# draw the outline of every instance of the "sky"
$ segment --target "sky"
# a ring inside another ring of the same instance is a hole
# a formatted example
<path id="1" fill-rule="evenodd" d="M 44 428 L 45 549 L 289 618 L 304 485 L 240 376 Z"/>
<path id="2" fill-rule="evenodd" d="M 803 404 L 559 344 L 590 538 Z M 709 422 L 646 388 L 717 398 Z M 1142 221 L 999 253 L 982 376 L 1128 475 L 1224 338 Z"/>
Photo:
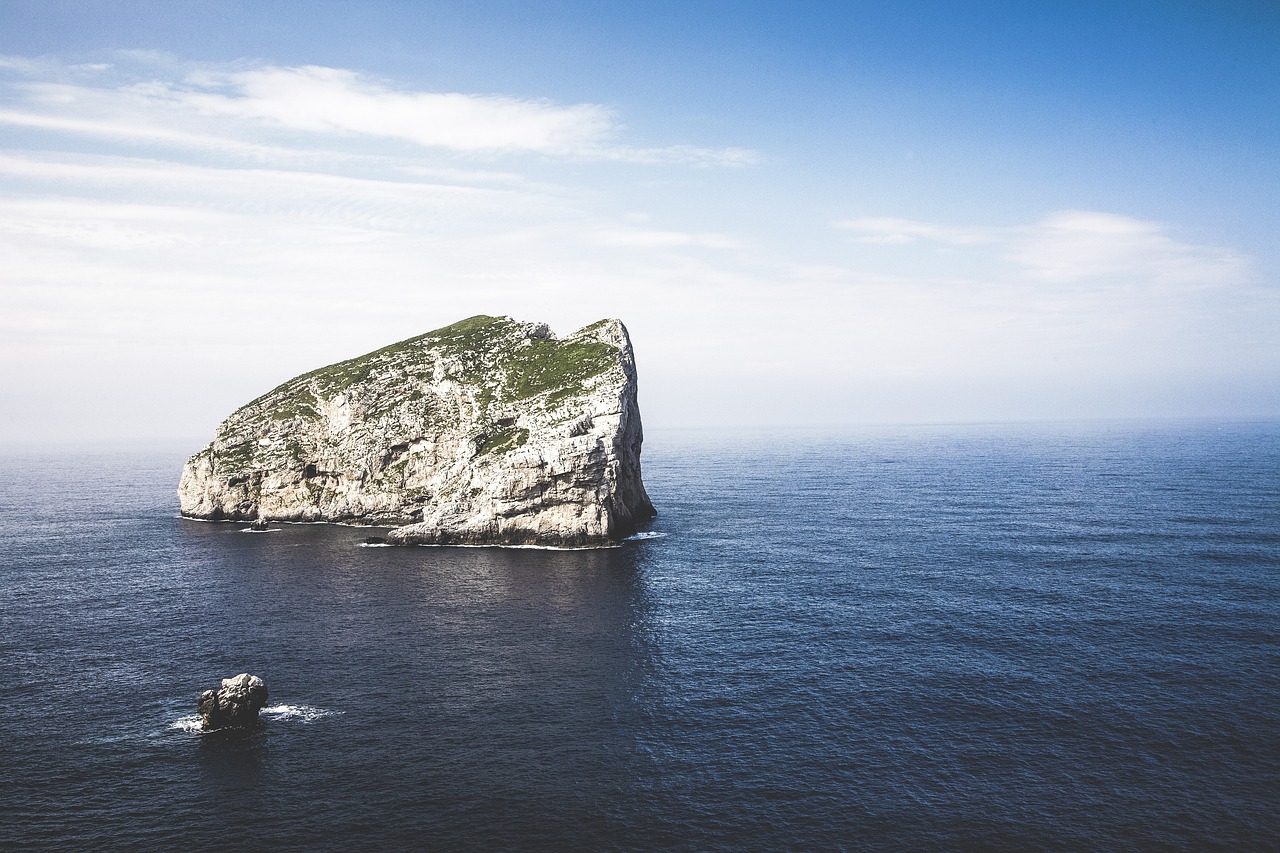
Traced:
<path id="1" fill-rule="evenodd" d="M 563 334 L 603 317 L 620 317 L 633 335 L 646 426 L 776 426 L 1152 417 L 1280 418 L 1280 6 L 1270 2 L 543 3 L 465 2 L 87 2 L 0 0 L 0 442 L 205 438 L 230 411 L 291 376 L 481 313 L 547 322 Z"/>

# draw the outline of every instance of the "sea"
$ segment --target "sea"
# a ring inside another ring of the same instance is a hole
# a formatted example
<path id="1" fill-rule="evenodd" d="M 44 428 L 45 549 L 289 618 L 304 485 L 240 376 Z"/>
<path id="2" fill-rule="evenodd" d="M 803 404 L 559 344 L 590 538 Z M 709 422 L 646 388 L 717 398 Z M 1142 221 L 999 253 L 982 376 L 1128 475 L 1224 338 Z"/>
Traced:
<path id="1" fill-rule="evenodd" d="M 790 430 L 651 430 L 643 454 L 646 485 L 660 514 L 641 535 L 608 550 L 367 547 L 370 530 L 336 525 L 274 525 L 271 532 L 179 519 L 174 491 L 189 444 L 3 449 L 0 466 L 0 850 L 412 850 L 947 851 L 1280 850 L 1280 424 L 1244 422 L 1095 422 Z M 262 676 L 271 692 L 259 731 L 240 737 L 201 734 L 195 712 L 197 694 L 242 671 Z"/>

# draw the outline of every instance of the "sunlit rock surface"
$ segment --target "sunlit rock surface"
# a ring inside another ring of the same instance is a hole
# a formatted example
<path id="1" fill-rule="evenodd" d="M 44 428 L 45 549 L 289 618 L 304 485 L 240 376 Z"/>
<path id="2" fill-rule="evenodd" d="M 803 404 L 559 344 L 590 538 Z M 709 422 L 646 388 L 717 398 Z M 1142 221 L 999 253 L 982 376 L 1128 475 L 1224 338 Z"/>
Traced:
<path id="1" fill-rule="evenodd" d="M 267 687 L 261 678 L 245 673 L 222 680 L 220 690 L 206 690 L 198 699 L 198 709 L 204 730 L 209 731 L 232 728 L 252 728 L 259 724 L 259 712 L 265 707 L 268 697 Z"/>
<path id="2" fill-rule="evenodd" d="M 642 484 L 640 460 L 642 437 L 633 353 L 625 327 L 618 320 L 602 320 L 559 340 L 545 325 L 479 316 L 298 377 L 240 408 L 219 426 L 211 443 L 186 463 L 178 490 L 182 515 L 201 519 L 323 521 L 395 526 L 388 539 L 398 544 L 490 544 L 600 547 L 621 540 L 655 513 Z"/>

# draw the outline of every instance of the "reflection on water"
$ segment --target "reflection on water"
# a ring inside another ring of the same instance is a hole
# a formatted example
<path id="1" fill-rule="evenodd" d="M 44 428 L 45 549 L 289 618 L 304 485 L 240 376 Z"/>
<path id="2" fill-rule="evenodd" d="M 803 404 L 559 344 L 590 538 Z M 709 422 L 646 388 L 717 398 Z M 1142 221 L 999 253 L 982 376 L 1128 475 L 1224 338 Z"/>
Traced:
<path id="1" fill-rule="evenodd" d="M 338 741 L 302 778 L 374 773 L 408 814 L 447 814 L 456 831 L 489 832 L 497 814 L 512 822 L 512 833 L 545 832 L 563 842 L 604 830 L 649 758 L 637 745 L 643 674 L 651 670 L 643 546 L 581 551 L 456 548 L 359 548 L 368 531 L 335 526 L 291 525 L 274 537 L 240 536 L 236 526 L 178 521 L 175 533 L 201 581 L 199 608 L 209 619 L 194 629 L 230 663 L 227 672 L 251 671 L 267 680 L 271 701 L 332 709 L 343 716 L 306 729 L 269 725 L 258 746 L 271 745 L 272 762 L 288 762 L 279 738 Z M 209 774 L 246 775 L 227 790 L 271 779 L 217 750 L 204 766 Z M 558 820 L 568 802 L 575 817 Z"/>
<path id="2" fill-rule="evenodd" d="M 662 510 L 650 536 L 607 551 L 358 547 L 370 529 L 286 525 L 268 537 L 174 518 L 174 490 L 184 451 L 0 457 L 0 681 L 5 685 L 0 754 L 6 784 L 0 848 L 559 849 L 1255 849 L 1274 846 L 1280 715 L 1277 621 L 1280 434 L 1274 424 L 1225 428 L 1078 429 L 984 427 L 872 430 L 858 434 L 666 434 L 646 446 L 648 488 Z M 198 693 L 245 670 L 263 676 L 271 692 L 263 729 L 236 741 L 190 731 Z"/>
<path id="3" fill-rule="evenodd" d="M 199 736 L 197 752 L 202 773 L 200 784 L 205 788 L 221 794 L 250 791 L 260 788 L 268 777 L 267 764 L 269 757 L 269 731 L 265 727 L 252 731 L 223 731 L 204 733 Z"/>

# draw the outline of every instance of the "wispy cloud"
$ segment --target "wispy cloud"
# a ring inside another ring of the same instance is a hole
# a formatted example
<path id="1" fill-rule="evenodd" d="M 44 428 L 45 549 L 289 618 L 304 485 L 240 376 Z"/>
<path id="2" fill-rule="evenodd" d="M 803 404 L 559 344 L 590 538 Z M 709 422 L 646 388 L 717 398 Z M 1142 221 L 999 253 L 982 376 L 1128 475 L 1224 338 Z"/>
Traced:
<path id="1" fill-rule="evenodd" d="M 663 248 L 694 247 L 729 250 L 745 248 L 743 242 L 739 239 L 723 234 L 652 230 L 629 227 L 611 227 L 594 232 L 593 240 L 597 245 L 606 246 L 641 248 Z"/>
<path id="2" fill-rule="evenodd" d="M 227 115 L 282 127 L 319 133 L 355 134 L 405 140 L 419 145 L 465 151 L 528 151 L 557 155 L 577 154 L 605 147 L 616 126 L 612 113 L 598 105 L 584 104 L 563 106 L 546 101 L 523 100 L 506 97 L 396 90 L 349 70 L 316 66 L 292 68 L 267 67 L 224 75 L 201 75 L 189 79 L 190 91 L 167 87 L 155 90 L 155 95 L 208 114 Z"/>
<path id="3" fill-rule="evenodd" d="M 221 147 L 237 153 L 268 154 L 280 144 L 272 141 L 272 130 L 304 134 L 315 144 L 330 142 L 342 147 L 354 139 L 391 141 L 431 149 L 475 155 L 530 153 L 551 157 L 708 166 L 741 166 L 758 162 L 758 154 L 747 149 L 702 147 L 685 143 L 654 147 L 627 145 L 615 112 L 599 104 L 558 104 L 546 99 L 523 99 L 500 95 L 425 91 L 403 87 L 347 69 L 318 66 L 181 66 L 170 57 L 130 54 L 128 68 L 103 63 L 74 65 L 6 58 L 0 68 L 18 81 L 10 85 L 20 98 L 0 112 L 0 123 L 116 138 L 131 138 L 187 147 Z"/>
<path id="4" fill-rule="evenodd" d="M 1049 282 L 1074 282 L 1092 279 L 1142 279 L 1171 284 L 1216 284 L 1241 279 L 1247 272 L 1247 259 L 1235 252 L 1217 247 L 1181 242 L 1168 235 L 1163 224 L 1107 213 L 1080 211 L 1065 211 L 1049 216 L 1018 234 L 1009 247 L 1009 258 L 1038 279 Z"/>
<path id="5" fill-rule="evenodd" d="M 953 227 L 893 217 L 860 217 L 852 219 L 840 220 L 832 224 L 837 228 L 852 233 L 857 241 L 870 244 L 897 245 L 912 243 L 919 241 L 931 241 L 955 245 L 968 245 L 994 242 L 999 239 L 998 232 L 991 229 Z"/>
<path id="6" fill-rule="evenodd" d="M 1213 284 L 1240 280 L 1248 274 L 1248 259 L 1228 249 L 1176 240 L 1163 224 L 1106 212 L 1088 211 L 1060 211 L 1031 224 L 1002 227 L 959 227 L 891 217 L 865 217 L 835 221 L 832 226 L 853 235 L 854 242 L 889 246 L 915 244 L 966 247 L 1012 267 L 1013 274 L 1047 283 L 1070 283 L 1107 280 L 1119 282 L 1149 282 L 1173 284 Z"/>

